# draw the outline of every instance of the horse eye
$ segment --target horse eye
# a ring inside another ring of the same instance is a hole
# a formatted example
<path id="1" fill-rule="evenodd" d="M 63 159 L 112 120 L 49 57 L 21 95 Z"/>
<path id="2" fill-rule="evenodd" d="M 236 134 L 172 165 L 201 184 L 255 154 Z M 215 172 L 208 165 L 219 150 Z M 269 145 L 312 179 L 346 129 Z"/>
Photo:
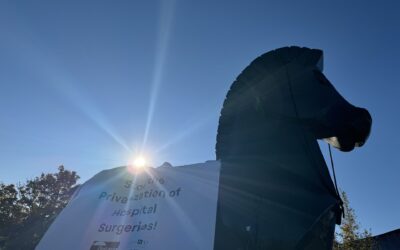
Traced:
<path id="1" fill-rule="evenodd" d="M 321 84 L 326 85 L 330 85 L 330 83 L 328 79 L 323 75 L 323 73 L 318 70 L 313 70 L 313 72 L 316 78 Z"/>

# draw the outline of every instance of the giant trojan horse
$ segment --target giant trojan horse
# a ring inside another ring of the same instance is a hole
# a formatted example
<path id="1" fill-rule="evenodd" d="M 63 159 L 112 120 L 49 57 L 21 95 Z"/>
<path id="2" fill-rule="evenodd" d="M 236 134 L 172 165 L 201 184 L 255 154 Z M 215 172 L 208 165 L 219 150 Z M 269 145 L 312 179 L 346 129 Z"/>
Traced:
<path id="1" fill-rule="evenodd" d="M 340 197 L 333 183 L 316 139 L 325 139 L 328 143 L 342 151 L 350 151 L 356 146 L 362 146 L 369 136 L 372 120 L 368 110 L 354 106 L 345 100 L 323 74 L 323 54 L 321 50 L 296 47 L 284 47 L 264 54 L 253 61 L 237 78 L 232 85 L 224 102 L 219 121 L 216 149 L 216 158 L 221 161 L 218 204 L 214 249 L 332 249 L 335 223 L 340 223 L 342 213 Z"/>

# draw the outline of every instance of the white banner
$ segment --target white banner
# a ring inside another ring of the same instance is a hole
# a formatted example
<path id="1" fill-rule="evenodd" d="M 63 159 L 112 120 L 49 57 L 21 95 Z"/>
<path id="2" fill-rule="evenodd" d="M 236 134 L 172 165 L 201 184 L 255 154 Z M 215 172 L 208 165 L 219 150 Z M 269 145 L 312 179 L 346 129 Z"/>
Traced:
<path id="1" fill-rule="evenodd" d="M 102 171 L 86 182 L 77 192 L 67 206 L 55 220 L 36 248 L 38 250 L 101 250 L 180 250 L 202 250 L 213 249 L 218 191 L 218 186 L 220 165 L 219 161 L 209 161 L 205 163 L 178 167 L 147 168 L 139 173 L 133 174 L 124 167 Z"/>

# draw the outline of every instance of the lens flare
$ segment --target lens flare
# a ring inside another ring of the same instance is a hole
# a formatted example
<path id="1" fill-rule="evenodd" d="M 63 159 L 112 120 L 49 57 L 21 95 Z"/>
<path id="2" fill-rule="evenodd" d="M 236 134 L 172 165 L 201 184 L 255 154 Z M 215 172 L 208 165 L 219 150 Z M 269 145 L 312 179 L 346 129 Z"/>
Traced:
<path id="1" fill-rule="evenodd" d="M 137 168 L 141 168 L 145 167 L 147 162 L 145 158 L 142 156 L 138 156 L 138 157 L 134 159 L 133 164 L 133 166 Z"/>
<path id="2" fill-rule="evenodd" d="M 147 158 L 142 155 L 139 155 L 134 158 L 128 163 L 128 171 L 133 174 L 138 174 L 144 171 L 147 171 L 146 168 L 149 167 L 149 163 L 147 159 Z"/>

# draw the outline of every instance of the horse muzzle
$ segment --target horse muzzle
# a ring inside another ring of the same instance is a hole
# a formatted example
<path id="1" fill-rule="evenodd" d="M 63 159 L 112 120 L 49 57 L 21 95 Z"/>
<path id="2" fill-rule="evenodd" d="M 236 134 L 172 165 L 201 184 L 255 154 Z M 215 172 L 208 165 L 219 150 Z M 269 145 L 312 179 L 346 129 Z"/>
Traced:
<path id="1" fill-rule="evenodd" d="M 340 110 L 336 110 L 329 115 L 331 120 L 334 125 L 335 135 L 331 137 L 325 138 L 323 139 L 333 146 L 341 151 L 348 152 L 354 149 L 354 147 L 360 147 L 364 145 L 368 138 L 371 130 L 372 123 L 372 119 L 370 113 L 365 109 L 352 106 L 349 110 L 347 106 L 346 111 L 338 112 Z"/>

